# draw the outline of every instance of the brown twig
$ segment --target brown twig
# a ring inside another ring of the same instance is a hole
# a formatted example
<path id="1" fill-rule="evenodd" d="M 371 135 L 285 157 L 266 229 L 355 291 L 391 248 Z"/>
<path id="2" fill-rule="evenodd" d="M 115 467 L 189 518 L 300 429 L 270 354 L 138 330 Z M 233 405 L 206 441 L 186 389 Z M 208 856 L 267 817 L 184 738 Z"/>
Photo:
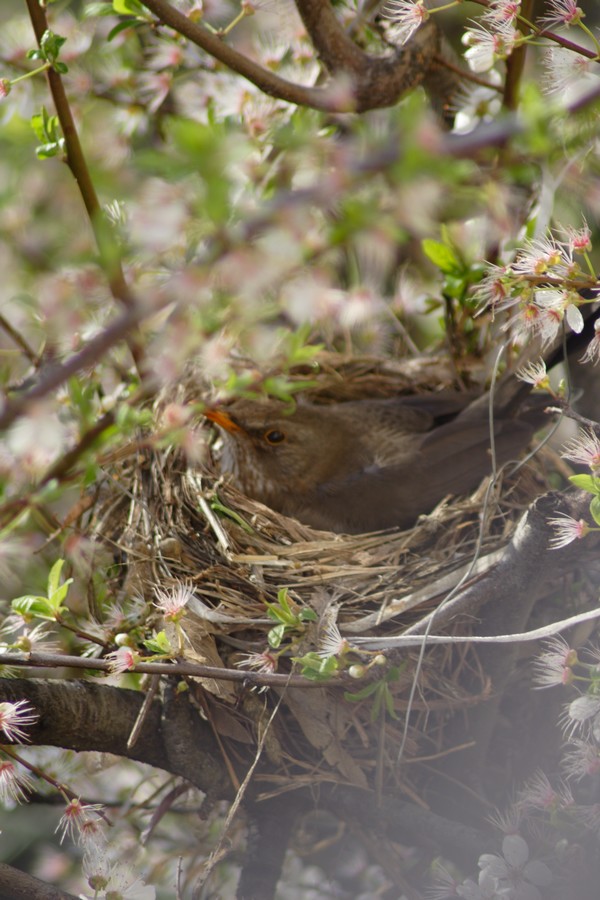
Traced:
<path id="1" fill-rule="evenodd" d="M 39 366 L 40 358 L 16 329 L 11 324 L 5 317 L 4 315 L 0 313 L 0 326 L 9 336 L 13 341 L 22 351 L 32 365 L 36 367 Z"/>
<path id="2" fill-rule="evenodd" d="M 99 251 L 100 263 L 106 275 L 111 294 L 129 311 L 135 307 L 137 301 L 127 285 L 121 264 L 117 245 L 111 233 L 98 199 L 81 144 L 66 92 L 60 74 L 50 67 L 46 73 L 50 89 L 64 138 L 66 151 L 66 161 L 76 182 L 85 206 Z M 38 44 L 48 29 L 48 24 L 44 7 L 36 0 L 26 0 L 29 13 Z M 143 351 L 140 343 L 129 334 L 128 343 L 140 375 L 143 370 Z"/>
<path id="3" fill-rule="evenodd" d="M 211 666 L 207 666 L 182 660 L 171 663 L 141 662 L 127 672 L 154 674 L 179 677 L 184 676 L 193 676 L 259 686 L 315 688 L 323 689 L 323 684 L 306 678 L 300 675 L 270 674 Z M 111 661 L 100 658 L 87 658 L 58 654 L 34 652 L 25 657 L 9 653 L 0 653 L 0 665 L 7 665 L 14 668 L 72 668 L 110 672 L 113 666 Z M 327 689 L 338 687 L 348 690 L 349 685 L 356 686 L 356 682 L 349 679 L 341 679 L 327 683 Z"/>
<path id="4" fill-rule="evenodd" d="M 147 304 L 143 307 L 136 305 L 126 310 L 106 328 L 89 341 L 82 349 L 65 361 L 51 366 L 34 386 L 27 391 L 20 394 L 6 404 L 0 415 L 0 429 L 8 428 L 18 417 L 26 412 L 34 402 L 43 398 L 66 382 L 70 377 L 95 364 L 111 348 L 129 335 L 142 320 L 156 313 L 158 304 Z"/>

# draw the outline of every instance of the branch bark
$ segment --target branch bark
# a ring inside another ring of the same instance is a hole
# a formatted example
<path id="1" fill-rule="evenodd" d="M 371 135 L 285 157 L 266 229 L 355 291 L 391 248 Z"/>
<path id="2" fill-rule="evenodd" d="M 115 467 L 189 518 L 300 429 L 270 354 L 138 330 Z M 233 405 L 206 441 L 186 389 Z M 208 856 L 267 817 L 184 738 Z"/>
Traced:
<path id="1" fill-rule="evenodd" d="M 6 864 L 0 863 L 0 900 L 78 900 L 74 895 L 49 885 L 26 873 Z"/>
<path id="2" fill-rule="evenodd" d="M 13 703 L 25 699 L 38 711 L 40 718 L 28 731 L 32 744 L 56 746 L 77 751 L 96 750 L 136 760 L 181 776 L 211 797 L 231 797 L 232 789 L 224 768 L 220 765 L 221 754 L 209 725 L 196 714 L 176 717 L 176 727 L 171 728 L 169 716 L 163 720 L 164 706 L 158 698 L 150 705 L 137 742 L 129 749 L 127 743 L 144 699 L 144 693 L 78 681 L 50 681 L 31 679 L 0 679 L 0 699 Z M 173 704 L 173 713 L 191 705 L 186 695 L 181 693 Z M 178 748 L 183 744 L 187 750 L 183 755 Z"/>

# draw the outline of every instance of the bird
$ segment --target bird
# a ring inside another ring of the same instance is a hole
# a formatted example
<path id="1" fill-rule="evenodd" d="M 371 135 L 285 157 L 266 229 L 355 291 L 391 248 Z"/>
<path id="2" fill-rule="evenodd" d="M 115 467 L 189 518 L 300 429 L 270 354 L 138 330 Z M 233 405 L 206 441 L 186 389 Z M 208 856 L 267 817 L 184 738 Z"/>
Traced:
<path id="1" fill-rule="evenodd" d="M 492 469 L 490 446 L 489 393 L 474 398 L 472 391 L 446 391 L 387 398 L 367 398 L 321 405 L 300 399 L 292 405 L 273 399 L 239 399 L 205 408 L 204 416 L 218 427 L 223 439 L 219 467 L 245 495 L 316 529 L 351 534 L 412 527 L 420 515 L 428 513 L 447 496 L 470 493 Z M 495 392 L 493 424 L 495 449 L 498 465 L 518 456 L 545 419 L 541 413 L 549 398 L 530 393 L 530 389 L 513 376 Z"/>

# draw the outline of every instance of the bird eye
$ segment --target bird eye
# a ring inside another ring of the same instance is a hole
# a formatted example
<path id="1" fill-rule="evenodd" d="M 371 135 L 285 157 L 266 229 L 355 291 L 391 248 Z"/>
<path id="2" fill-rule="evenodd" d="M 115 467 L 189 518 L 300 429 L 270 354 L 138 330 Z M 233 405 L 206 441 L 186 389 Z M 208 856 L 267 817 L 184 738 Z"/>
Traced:
<path id="1" fill-rule="evenodd" d="M 286 437 L 284 433 L 276 429 L 273 429 L 266 432 L 264 436 L 266 441 L 270 444 L 274 445 L 284 442 Z"/>

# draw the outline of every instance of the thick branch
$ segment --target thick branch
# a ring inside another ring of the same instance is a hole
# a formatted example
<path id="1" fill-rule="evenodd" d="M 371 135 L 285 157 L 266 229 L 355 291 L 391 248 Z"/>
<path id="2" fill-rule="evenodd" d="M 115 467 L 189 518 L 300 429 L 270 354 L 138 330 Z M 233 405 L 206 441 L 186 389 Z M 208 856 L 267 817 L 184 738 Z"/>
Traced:
<path id="1" fill-rule="evenodd" d="M 76 896 L 44 883 L 36 878 L 6 864 L 0 863 L 0 900 L 77 900 Z"/>
<path id="2" fill-rule="evenodd" d="M 442 36 L 437 26 L 431 20 L 419 28 L 408 44 L 378 58 L 363 52 L 345 32 L 337 18 L 329 0 L 295 0 L 296 6 L 319 56 L 327 70 L 333 75 L 345 73 L 351 76 L 357 112 L 394 105 L 407 92 L 424 82 L 441 48 Z M 461 77 L 451 72 L 452 83 L 458 83 Z"/>
<path id="3" fill-rule="evenodd" d="M 231 789 L 219 762 L 220 752 L 209 725 L 196 714 L 184 718 L 177 716 L 177 729 L 165 728 L 162 719 L 164 705 L 157 699 L 150 705 L 138 739 L 132 748 L 128 748 L 127 742 L 142 706 L 144 693 L 78 681 L 44 681 L 32 679 L 0 679 L 0 696 L 3 701 L 14 702 L 27 699 L 41 717 L 28 731 L 31 742 L 37 745 L 56 746 L 77 751 L 101 751 L 136 760 L 181 776 L 211 796 L 225 797 L 230 795 Z M 186 746 L 186 756 L 171 751 L 173 741 Z M 190 706 L 187 694 L 180 694 L 175 704 Z"/>

